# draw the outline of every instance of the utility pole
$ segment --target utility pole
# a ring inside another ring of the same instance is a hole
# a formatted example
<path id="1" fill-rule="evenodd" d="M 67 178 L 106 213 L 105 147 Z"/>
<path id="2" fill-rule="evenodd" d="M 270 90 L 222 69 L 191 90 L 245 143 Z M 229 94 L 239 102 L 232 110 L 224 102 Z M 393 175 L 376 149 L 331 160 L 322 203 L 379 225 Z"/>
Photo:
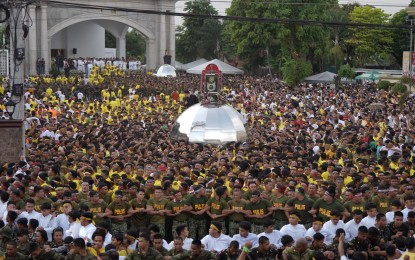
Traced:
<path id="1" fill-rule="evenodd" d="M 25 119 L 25 111 L 24 106 L 25 102 L 24 97 L 24 77 L 25 73 L 24 68 L 25 48 L 25 39 L 27 36 L 29 28 L 25 19 L 29 20 L 31 19 L 27 9 L 29 5 L 32 1 L 20 0 L 5 0 L 2 4 L 9 13 L 8 26 L 10 33 L 10 41 L 9 46 L 10 52 L 9 65 L 10 63 L 9 80 L 10 89 L 8 91 L 12 94 L 7 104 L 15 104 L 11 114 L 9 110 L 9 116 L 11 120 L 2 120 L 0 130 L 2 134 L 0 139 L 1 139 L 7 142 L 8 153 L 6 155 L 0 154 L 2 155 L 0 159 L 5 159 L 14 162 L 21 160 L 21 158 L 25 156 L 25 131 L 23 123 Z"/>
<path id="2" fill-rule="evenodd" d="M 411 28 L 410 35 L 410 65 L 409 63 L 410 77 L 412 81 L 413 79 L 413 19 L 410 19 L 410 25 L 411 23 L 410 30 Z"/>

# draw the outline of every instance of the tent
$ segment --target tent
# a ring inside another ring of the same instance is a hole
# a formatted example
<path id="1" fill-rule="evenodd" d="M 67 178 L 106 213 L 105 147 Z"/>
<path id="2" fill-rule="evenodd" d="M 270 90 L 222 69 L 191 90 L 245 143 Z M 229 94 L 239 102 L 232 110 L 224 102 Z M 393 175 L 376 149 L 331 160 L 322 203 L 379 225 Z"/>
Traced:
<path id="1" fill-rule="evenodd" d="M 165 64 L 161 66 L 160 67 L 155 75 L 155 76 L 160 77 L 176 77 L 176 72 L 174 67 L 170 65 L 166 64 Z"/>
<path id="2" fill-rule="evenodd" d="M 175 62 L 175 66 L 174 66 L 176 70 L 185 70 L 183 68 L 184 64 L 180 63 L 182 62 L 176 61 Z"/>
<path id="3" fill-rule="evenodd" d="M 201 74 L 204 69 L 210 64 L 214 64 L 218 66 L 219 70 L 224 74 L 241 74 L 245 73 L 241 70 L 228 64 L 216 59 L 213 60 L 209 61 L 200 65 L 186 70 L 187 73 L 196 74 Z"/>
<path id="4" fill-rule="evenodd" d="M 304 78 L 307 83 L 332 83 L 334 80 L 334 78 L 337 74 L 327 71 L 314 75 Z"/>
<path id="5" fill-rule="evenodd" d="M 372 81 L 379 80 L 380 78 L 380 73 L 376 71 L 372 71 L 374 70 L 370 71 L 364 73 L 360 75 L 355 78 L 357 80 L 368 80 Z"/>
<path id="6" fill-rule="evenodd" d="M 195 61 L 184 64 L 183 65 L 181 69 L 185 71 L 189 69 L 205 63 L 209 61 L 203 58 L 201 59 L 199 59 Z"/>

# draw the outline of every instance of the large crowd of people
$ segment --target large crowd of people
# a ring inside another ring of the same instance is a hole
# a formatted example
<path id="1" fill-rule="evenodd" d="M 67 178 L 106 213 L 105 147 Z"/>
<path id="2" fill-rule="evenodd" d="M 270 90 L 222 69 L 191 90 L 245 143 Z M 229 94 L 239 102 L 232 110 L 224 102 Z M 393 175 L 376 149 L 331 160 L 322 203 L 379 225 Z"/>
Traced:
<path id="1" fill-rule="evenodd" d="M 399 96 L 378 88 L 372 83 L 339 86 L 333 90 L 330 86 L 301 84 L 292 88 L 269 76 L 224 76 L 221 97 L 246 117 L 250 140 L 217 146 L 170 139 L 170 131 L 176 119 L 194 100 L 195 95 L 201 101 L 199 76 L 181 75 L 176 78 L 157 78 L 149 73 L 124 71 L 114 66 L 92 67 L 89 77 L 68 77 L 30 76 L 26 82 L 26 155 L 18 162 L 3 162 L 0 168 L 0 258 L 11 259 L 277 259 L 291 260 L 304 259 L 406 259 L 415 257 L 415 223 L 414 164 L 415 142 L 414 97 L 401 102 Z"/>

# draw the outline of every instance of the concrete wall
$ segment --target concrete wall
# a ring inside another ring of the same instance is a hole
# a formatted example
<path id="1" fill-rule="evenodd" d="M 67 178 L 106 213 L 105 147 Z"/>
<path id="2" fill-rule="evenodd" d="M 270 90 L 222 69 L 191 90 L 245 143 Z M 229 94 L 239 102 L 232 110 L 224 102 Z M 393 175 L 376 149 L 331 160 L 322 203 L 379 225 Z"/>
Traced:
<path id="1" fill-rule="evenodd" d="M 116 56 L 116 48 L 105 48 L 105 52 L 104 57 L 107 58 L 115 58 Z"/>
<path id="2" fill-rule="evenodd" d="M 33 20 L 33 24 L 30 28 L 30 32 L 25 44 L 29 50 L 29 54 L 25 60 L 25 66 L 26 70 L 23 74 L 36 74 L 36 62 L 37 58 L 44 58 L 46 65 L 46 71 L 49 71 L 50 65 L 50 49 L 55 48 L 68 50 L 65 54 L 69 57 L 88 56 L 86 57 L 97 56 L 101 57 L 105 54 L 104 45 L 104 36 L 103 29 L 101 29 L 102 35 L 97 32 L 93 33 L 85 26 L 98 28 L 93 25 L 94 23 L 98 24 L 104 21 L 108 25 L 108 29 L 119 27 L 110 25 L 109 22 L 116 22 L 127 28 L 129 27 L 139 30 L 147 39 L 147 48 L 146 52 L 147 68 L 153 69 L 163 64 L 163 58 L 166 49 L 172 57 L 172 65 L 174 65 L 175 57 L 175 26 L 174 17 L 168 16 L 114 10 L 114 6 L 122 8 L 126 8 L 163 11 L 174 11 L 177 0 L 120 0 L 115 2 L 112 0 L 62 0 L 61 2 L 75 3 L 104 6 L 108 6 L 110 10 L 96 10 L 92 11 L 84 8 L 69 8 L 60 6 L 48 5 L 46 1 L 35 5 L 30 5 L 30 16 Z M 125 57 L 125 39 L 122 33 L 117 39 L 117 51 L 116 55 L 120 57 Z M 100 44 L 88 44 L 88 48 L 83 48 L 86 46 L 82 37 L 94 38 L 103 36 Z M 53 40 L 54 35 L 66 29 L 66 38 L 72 38 L 65 40 L 64 34 Z M 74 31 L 74 27 L 82 31 L 76 31 L 75 35 L 71 35 L 69 31 Z M 78 53 L 76 55 L 72 53 L 73 48 L 77 48 Z M 74 38 L 79 39 L 78 41 L 71 40 Z M 64 44 L 66 41 L 66 46 L 61 48 Z M 79 49 L 77 45 L 82 45 Z"/>
<path id="3" fill-rule="evenodd" d="M 23 144 L 24 146 L 23 136 L 23 132 L 22 121 L 16 120 L 0 120 L 0 143 L 2 144 L 2 148 L 0 150 L 0 162 L 19 162 L 21 157 L 24 153 Z"/>
<path id="4" fill-rule="evenodd" d="M 51 49 L 65 49 L 66 51 L 65 55 L 70 58 L 79 57 L 103 57 L 102 53 L 106 53 L 105 46 L 105 29 L 93 22 L 86 21 L 84 22 L 78 23 L 64 29 L 52 36 L 51 43 Z M 77 48 L 77 54 L 73 54 L 73 48 Z"/>
<path id="5" fill-rule="evenodd" d="M 66 49 L 66 45 L 67 29 L 63 29 L 52 37 L 51 42 L 51 49 Z"/>

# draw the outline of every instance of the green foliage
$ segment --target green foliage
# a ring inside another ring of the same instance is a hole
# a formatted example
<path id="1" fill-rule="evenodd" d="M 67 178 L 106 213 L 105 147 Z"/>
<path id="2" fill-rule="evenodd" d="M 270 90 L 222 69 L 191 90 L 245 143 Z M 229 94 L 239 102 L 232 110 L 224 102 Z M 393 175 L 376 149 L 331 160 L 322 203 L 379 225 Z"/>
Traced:
<path id="1" fill-rule="evenodd" d="M 338 66 L 340 65 L 344 58 L 344 54 L 340 45 L 338 44 L 337 44 L 330 49 L 330 53 L 332 56 L 334 60 L 336 68 L 337 71 L 339 68 Z"/>
<path id="2" fill-rule="evenodd" d="M 290 59 L 286 60 L 282 67 L 282 72 L 284 81 L 288 84 L 288 85 L 293 86 L 299 83 L 304 80 L 305 77 L 309 76 L 312 72 L 312 66 L 310 62 L 308 61 L 303 60 L 299 59 Z"/>
<path id="3" fill-rule="evenodd" d="M 319 70 L 325 66 L 330 54 L 330 29 L 320 26 L 313 26 L 290 24 L 268 23 L 257 23 L 242 21 L 229 21 L 225 28 L 236 47 L 237 53 L 241 58 L 245 59 L 245 63 L 254 66 L 271 66 L 280 70 L 285 62 L 285 60 L 294 59 L 309 61 L 316 70 Z M 272 1 L 265 4 L 260 1 L 242 1 L 234 0 L 227 11 L 227 15 L 234 16 L 256 18 L 315 20 L 319 21 L 324 20 L 331 20 L 331 8 L 338 5 L 336 0 L 315 0 L 312 5 L 302 4 L 297 5 L 289 4 L 289 0 Z"/>
<path id="4" fill-rule="evenodd" d="M 105 30 L 105 48 L 116 48 L 116 40 L 115 36 L 112 35 L 109 31 Z"/>
<path id="5" fill-rule="evenodd" d="M 405 92 L 400 96 L 398 104 L 401 109 L 403 106 L 409 98 L 411 93 L 408 91 Z"/>
<path id="6" fill-rule="evenodd" d="M 133 57 L 138 59 L 143 63 L 145 63 L 146 45 L 146 38 L 140 33 L 136 30 L 132 30 L 127 32 L 126 37 L 126 53 L 127 57 Z"/>
<path id="7" fill-rule="evenodd" d="M 398 94 L 405 93 L 407 90 L 407 86 L 401 83 L 397 83 L 392 87 L 392 91 L 394 94 Z"/>
<path id="8" fill-rule="evenodd" d="M 346 41 L 346 43 L 351 45 L 354 49 L 355 57 L 354 56 L 355 63 L 353 64 L 361 66 L 367 63 L 373 55 L 380 57 L 384 54 L 388 54 L 392 52 L 391 46 L 393 42 L 392 33 L 390 30 L 366 28 L 359 27 L 350 29 L 351 31 L 351 36 Z M 387 24 L 389 15 L 379 8 L 375 8 L 371 6 L 366 5 L 357 7 L 350 13 L 350 22 L 355 23 Z"/>
<path id="9" fill-rule="evenodd" d="M 407 76 L 402 76 L 400 80 L 400 83 L 405 84 L 411 84 L 413 83 L 411 78 Z"/>
<path id="10" fill-rule="evenodd" d="M 355 69 L 350 66 L 349 64 L 347 64 L 340 66 L 340 70 L 339 68 L 337 75 L 338 74 L 341 78 L 354 79 L 356 72 L 355 74 Z"/>
<path id="11" fill-rule="evenodd" d="M 184 63 L 192 61 L 198 58 L 212 59 L 217 57 L 218 51 L 218 47 L 220 44 L 220 38 L 222 29 L 222 25 L 218 20 L 206 18 L 185 17 L 184 19 L 183 26 L 179 26 L 177 29 L 176 38 L 176 53 L 177 59 Z M 184 11 L 190 14 L 218 15 L 217 11 L 211 4 L 209 0 L 198 0 L 196 1 L 190 1 L 186 2 Z"/>
<path id="12" fill-rule="evenodd" d="M 228 30 L 222 30 L 221 41 L 220 40 L 219 53 L 220 57 L 226 57 L 228 60 L 236 58 L 238 56 L 236 47 L 237 48 L 236 44 L 232 41 L 231 36 Z M 229 21 L 224 21 L 223 28 L 226 28 L 226 26 Z"/>
<path id="13" fill-rule="evenodd" d="M 388 90 L 390 86 L 390 82 L 388 81 L 383 80 L 379 81 L 377 85 L 378 87 L 378 89 L 384 90 Z"/>
<path id="14" fill-rule="evenodd" d="M 51 75 L 55 78 L 59 75 L 60 75 L 64 74 L 57 68 L 55 67 L 57 66 L 52 66 L 52 67 L 49 71 L 49 75 Z"/>
<path id="15" fill-rule="evenodd" d="M 403 51 L 407 51 L 410 50 L 410 30 L 395 29 L 391 31 L 393 39 L 394 39 L 392 44 L 391 47 L 391 54 L 394 58 L 397 64 L 397 65 L 401 66 L 402 64 L 402 56 Z M 390 24 L 395 25 L 407 25 L 410 23 L 406 21 L 408 15 L 406 11 L 405 10 L 401 10 L 393 15 L 390 20 Z"/>

